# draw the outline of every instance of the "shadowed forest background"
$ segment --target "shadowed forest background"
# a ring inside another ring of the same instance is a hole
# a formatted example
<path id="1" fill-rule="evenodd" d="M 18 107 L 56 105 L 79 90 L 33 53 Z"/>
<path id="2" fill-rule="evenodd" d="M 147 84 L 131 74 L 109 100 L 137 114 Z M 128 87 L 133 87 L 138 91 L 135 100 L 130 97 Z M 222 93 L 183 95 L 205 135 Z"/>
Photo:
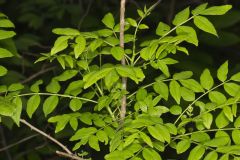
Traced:
<path id="1" fill-rule="evenodd" d="M 6 59 L 0 60 L 0 64 L 7 66 L 9 73 L 0 79 L 0 84 L 10 84 L 16 82 L 21 82 L 25 84 L 32 84 L 36 79 L 40 78 L 45 81 L 49 81 L 51 77 L 58 74 L 61 69 L 57 62 L 49 63 L 45 61 L 41 63 L 34 64 L 34 61 L 40 57 L 40 53 L 48 52 L 51 48 L 57 36 L 51 33 L 53 28 L 62 28 L 66 27 L 79 29 L 81 31 L 90 31 L 103 28 L 101 20 L 106 13 L 111 12 L 118 22 L 119 16 L 119 0 L 0 0 L 0 12 L 5 13 L 15 25 L 15 30 L 17 34 L 11 43 L 1 44 L 2 46 L 6 45 L 10 45 L 11 51 L 17 56 L 8 60 Z M 190 55 L 185 57 L 180 54 L 175 55 L 175 59 L 179 60 L 181 63 L 175 65 L 171 70 L 175 71 L 188 70 L 192 70 L 195 77 L 199 77 L 204 68 L 208 68 L 216 72 L 216 68 L 225 61 L 229 59 L 230 65 L 230 73 L 240 71 L 240 0 L 163 0 L 153 11 L 151 15 L 143 21 L 152 28 L 156 28 L 159 21 L 162 21 L 170 25 L 175 14 L 188 6 L 193 8 L 200 4 L 208 2 L 210 6 L 214 5 L 233 4 L 233 9 L 225 15 L 221 16 L 209 16 L 209 18 L 216 28 L 220 37 L 218 38 L 198 30 L 199 47 L 192 46 L 188 47 Z M 5 119 L 4 125 L 0 126 L 0 160 L 55 160 L 60 159 L 54 153 L 56 146 L 42 136 L 37 135 L 26 127 L 19 128 Z M 156 1 L 150 0 L 128 0 L 126 7 L 126 17 L 137 18 L 138 16 L 136 10 L 143 7 L 152 5 Z M 52 124 L 46 123 L 46 120 L 41 112 L 37 112 L 33 119 L 29 120 L 23 111 L 23 116 L 36 126 L 41 129 L 54 136 L 54 128 Z M 64 137 L 72 135 L 72 129 L 62 131 L 55 136 L 66 144 L 72 144 Z M 93 159 L 103 159 L 104 154 L 108 152 L 108 148 L 103 152 L 97 152 L 86 146 L 85 149 L 89 151 Z M 151 39 L 155 31 L 150 29 L 139 33 L 146 39 Z M 11 144 L 18 142 L 27 137 L 31 139 L 2 151 L 1 149 Z M 150 72 L 145 74 L 147 77 L 158 73 Z M 56 112 L 62 112 L 60 107 Z"/>

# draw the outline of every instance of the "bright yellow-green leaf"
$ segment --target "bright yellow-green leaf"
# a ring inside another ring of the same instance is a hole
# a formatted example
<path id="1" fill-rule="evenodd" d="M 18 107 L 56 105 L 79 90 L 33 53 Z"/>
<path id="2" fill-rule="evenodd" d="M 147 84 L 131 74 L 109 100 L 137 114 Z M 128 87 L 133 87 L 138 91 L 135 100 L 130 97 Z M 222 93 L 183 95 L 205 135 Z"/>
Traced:
<path id="1" fill-rule="evenodd" d="M 12 57 L 13 55 L 11 52 L 6 49 L 2 48 L 0 48 L 0 58 Z"/>
<path id="2" fill-rule="evenodd" d="M 27 106 L 26 111 L 29 117 L 32 118 L 33 113 L 35 112 L 39 105 L 41 100 L 39 95 L 34 95 L 30 97 L 27 103 Z"/>
<path id="3" fill-rule="evenodd" d="M 194 19 L 194 24 L 200 29 L 208 33 L 212 34 L 216 36 L 218 36 L 217 33 L 216 29 L 215 28 L 211 22 L 205 17 L 201 16 L 195 16 Z"/>
<path id="4" fill-rule="evenodd" d="M 189 155 L 188 160 L 200 160 L 203 156 L 205 152 L 205 148 L 203 146 L 199 145 L 197 146 L 191 150 L 190 154 Z"/>
<path id="5" fill-rule="evenodd" d="M 183 10 L 176 14 L 174 18 L 172 23 L 177 26 L 178 25 L 179 25 L 184 22 L 188 19 L 190 14 L 190 10 L 188 6 L 187 8 Z"/>
<path id="6" fill-rule="evenodd" d="M 52 112 L 56 107 L 59 101 L 59 98 L 56 96 L 51 96 L 49 97 L 44 101 L 43 106 L 43 111 L 45 116 L 46 116 Z"/>
<path id="7" fill-rule="evenodd" d="M 218 79 L 222 82 L 226 81 L 228 72 L 228 61 L 227 61 L 221 65 L 217 71 L 217 75 Z"/>
<path id="8" fill-rule="evenodd" d="M 74 36 L 80 35 L 80 33 L 77 29 L 69 28 L 56 28 L 52 30 L 52 32 L 58 35 L 61 35 Z"/>
<path id="9" fill-rule="evenodd" d="M 214 83 L 214 81 L 209 70 L 207 69 L 205 69 L 202 73 L 200 77 L 200 82 L 203 88 L 209 90 L 213 87 Z"/>

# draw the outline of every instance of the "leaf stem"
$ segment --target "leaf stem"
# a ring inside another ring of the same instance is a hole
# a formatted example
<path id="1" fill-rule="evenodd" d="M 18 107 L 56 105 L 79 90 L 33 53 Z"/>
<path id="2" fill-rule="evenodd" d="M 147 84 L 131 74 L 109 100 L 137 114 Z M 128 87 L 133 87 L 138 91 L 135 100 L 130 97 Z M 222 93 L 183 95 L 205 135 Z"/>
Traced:
<path id="1" fill-rule="evenodd" d="M 38 95 L 51 96 L 55 96 L 69 98 L 78 99 L 89 102 L 96 103 L 96 104 L 99 102 L 90 99 L 79 97 L 68 95 L 53 93 L 24 93 L 26 94 L 20 94 L 12 97 L 16 98 L 14 97 L 21 97 L 34 95 Z"/>
<path id="2" fill-rule="evenodd" d="M 231 80 L 228 80 L 220 84 L 209 90 L 200 96 L 190 104 L 188 106 L 178 117 L 174 123 L 175 124 L 176 124 L 186 111 L 195 103 L 200 99 L 210 92 L 225 84 L 227 82 Z"/>

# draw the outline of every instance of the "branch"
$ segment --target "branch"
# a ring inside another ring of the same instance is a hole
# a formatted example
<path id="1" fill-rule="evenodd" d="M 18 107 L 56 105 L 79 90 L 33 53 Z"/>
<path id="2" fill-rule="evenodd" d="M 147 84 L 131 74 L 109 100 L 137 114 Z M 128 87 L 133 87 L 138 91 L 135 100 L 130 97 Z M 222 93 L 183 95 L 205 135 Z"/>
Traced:
<path id="1" fill-rule="evenodd" d="M 51 67 L 49 68 L 40 70 L 40 71 L 32 75 L 26 79 L 21 82 L 22 84 L 23 82 L 23 84 L 28 82 L 43 74 L 50 71 L 54 69 L 56 67 Z"/>
<path id="2" fill-rule="evenodd" d="M 125 18 L 125 8 L 126 0 L 121 0 L 120 13 L 120 47 L 124 49 L 124 34 Z M 127 100 L 126 95 L 123 95 L 121 105 L 121 110 L 120 115 L 121 121 L 123 121 L 125 117 L 126 113 L 126 102 Z M 127 79 L 126 77 L 122 77 L 122 90 L 126 90 L 127 88 Z M 121 63 L 124 67 L 126 64 L 126 62 L 124 56 L 121 61 Z"/>
<path id="3" fill-rule="evenodd" d="M 8 150 L 8 149 L 20 144 L 33 138 L 39 135 L 37 134 L 33 135 L 32 135 L 28 137 L 22 139 L 14 143 L 4 147 L 0 149 L 0 152 L 7 150 Z"/>
<path id="4" fill-rule="evenodd" d="M 83 159 L 79 157 L 78 157 L 72 153 L 69 149 L 60 142 L 54 138 L 42 131 L 32 125 L 25 120 L 24 119 L 20 119 L 20 122 L 24 124 L 41 135 L 45 137 L 51 141 L 56 144 L 63 149 L 66 153 L 62 152 L 59 153 L 64 153 L 64 155 L 68 155 L 69 158 L 75 157 L 75 160 L 85 160 Z M 56 151 L 57 155 L 59 151 Z"/>
<path id="5" fill-rule="evenodd" d="M 56 154 L 62 157 L 64 157 L 74 160 L 84 160 L 84 159 L 74 155 L 68 154 L 64 152 L 58 151 L 56 151 Z"/>

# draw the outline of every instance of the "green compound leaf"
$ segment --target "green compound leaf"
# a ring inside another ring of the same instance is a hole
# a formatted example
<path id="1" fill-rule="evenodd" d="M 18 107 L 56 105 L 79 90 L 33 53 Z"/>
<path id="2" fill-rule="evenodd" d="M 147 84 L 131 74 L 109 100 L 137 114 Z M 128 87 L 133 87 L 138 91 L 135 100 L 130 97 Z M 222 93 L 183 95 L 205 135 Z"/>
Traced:
<path id="1" fill-rule="evenodd" d="M 188 19 L 190 14 L 190 10 L 188 6 L 187 8 L 183 10 L 176 14 L 174 18 L 172 23 L 177 26 L 178 25 L 179 25 L 184 22 Z"/>
<path id="2" fill-rule="evenodd" d="M 74 36 L 80 35 L 80 33 L 77 29 L 69 28 L 56 28 L 52 30 L 53 33 L 59 35 Z"/>
<path id="3" fill-rule="evenodd" d="M 106 26 L 107 27 L 111 29 L 113 29 L 115 25 L 115 23 L 113 15 L 111 13 L 107 13 L 109 14 L 106 14 L 102 20 L 102 21 Z"/>
<path id="4" fill-rule="evenodd" d="M 214 83 L 214 81 L 209 70 L 207 69 L 205 69 L 202 73 L 200 77 L 200 82 L 203 88 L 209 90 L 213 87 Z"/>
<path id="5" fill-rule="evenodd" d="M 153 149 L 149 148 L 144 148 L 142 152 L 142 154 L 145 160 L 162 160 L 161 156 L 157 153 L 159 152 L 157 152 Z"/>
<path id="6" fill-rule="evenodd" d="M 187 151 L 191 145 L 191 144 L 190 140 L 186 139 L 182 140 L 181 141 L 177 143 L 176 148 L 177 154 L 179 154 L 183 153 Z"/>
<path id="7" fill-rule="evenodd" d="M 205 148 L 203 146 L 199 145 L 197 146 L 191 150 L 189 155 L 188 160 L 200 160 L 203 156 L 205 152 Z"/>
<path id="8" fill-rule="evenodd" d="M 203 15 L 222 15 L 229 11 L 232 7 L 232 5 L 224 5 L 220 6 L 216 6 L 210 7 L 204 10 L 199 14 Z"/>
<path id="9" fill-rule="evenodd" d="M 217 71 L 217 78 L 222 82 L 226 81 L 228 72 L 228 61 L 227 61 L 221 65 Z"/>
<path id="10" fill-rule="evenodd" d="M 3 58 L 12 57 L 13 55 L 11 52 L 6 49 L 2 48 L 0 48 L 0 58 Z"/>
<path id="11" fill-rule="evenodd" d="M 30 97 L 27 103 L 27 106 L 26 111 L 29 117 L 32 118 L 32 116 L 37 109 L 39 107 L 40 103 L 41 100 L 39 95 L 34 95 Z"/>
<path id="12" fill-rule="evenodd" d="M 56 107 L 58 105 L 59 99 L 57 96 L 51 96 L 49 97 L 44 101 L 43 106 L 43 111 L 45 116 L 46 116 L 52 112 Z"/>
<path id="13" fill-rule="evenodd" d="M 169 85 L 170 91 L 170 93 L 174 99 L 177 103 L 178 104 L 180 104 L 181 94 L 180 90 L 180 86 L 178 82 L 174 80 L 170 82 L 170 87 Z"/>
<path id="14" fill-rule="evenodd" d="M 201 16 L 195 16 L 194 19 L 194 24 L 200 29 L 208 33 L 212 34 L 216 36 L 218 36 L 217 32 L 215 28 L 211 22 L 205 17 Z"/>
<path id="15" fill-rule="evenodd" d="M 207 154 L 207 156 L 203 159 L 206 160 L 217 160 L 218 159 L 218 155 L 216 151 L 211 151 L 211 152 Z"/>

